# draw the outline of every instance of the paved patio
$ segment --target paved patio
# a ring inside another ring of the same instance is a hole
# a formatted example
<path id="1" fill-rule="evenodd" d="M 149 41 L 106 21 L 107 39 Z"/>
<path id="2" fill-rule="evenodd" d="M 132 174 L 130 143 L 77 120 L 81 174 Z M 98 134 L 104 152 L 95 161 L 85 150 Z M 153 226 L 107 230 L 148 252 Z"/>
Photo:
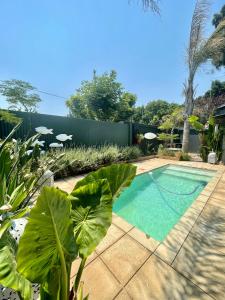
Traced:
<path id="1" fill-rule="evenodd" d="M 89 294 L 89 300 L 106 300 L 115 299 L 119 300 L 136 299 L 144 300 L 154 299 L 161 300 L 212 299 L 225 300 L 225 167 L 220 165 L 211 165 L 199 162 L 180 162 L 161 159 L 157 158 L 134 164 L 138 167 L 138 174 L 170 163 L 200 168 L 216 170 L 216 175 L 207 185 L 198 197 L 182 217 L 178 223 L 170 232 L 165 240 L 161 243 L 147 236 L 142 232 L 114 214 L 112 224 L 105 238 L 87 261 L 83 276 L 85 294 Z M 62 189 L 69 192 L 73 189 L 76 181 L 83 177 L 79 176 L 58 181 L 55 184 Z M 71 284 L 79 266 L 79 260 L 76 260 L 73 265 L 71 275 Z"/>

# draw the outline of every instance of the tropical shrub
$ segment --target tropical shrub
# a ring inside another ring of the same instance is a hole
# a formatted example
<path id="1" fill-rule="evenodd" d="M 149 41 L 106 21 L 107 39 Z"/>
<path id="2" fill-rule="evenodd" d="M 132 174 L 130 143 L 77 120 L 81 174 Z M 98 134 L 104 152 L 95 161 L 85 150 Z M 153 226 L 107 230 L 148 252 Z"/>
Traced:
<path id="1" fill-rule="evenodd" d="M 164 157 L 168 156 L 175 157 L 175 155 L 174 151 L 169 150 L 166 148 L 161 144 L 160 144 L 158 148 L 158 156 L 160 157 Z"/>
<path id="2" fill-rule="evenodd" d="M 127 146 L 129 147 L 124 147 L 120 149 L 121 153 L 121 160 L 125 161 L 129 161 L 130 160 L 135 159 L 142 156 L 143 154 L 140 148 L 136 146 Z"/>
<path id="3" fill-rule="evenodd" d="M 59 153 L 64 153 L 64 167 L 60 167 L 60 171 L 55 173 L 55 177 L 59 178 L 85 173 L 98 169 L 99 167 L 113 163 L 132 160 L 142 156 L 143 154 L 141 150 L 138 146 L 119 147 L 115 145 L 106 145 L 99 147 L 76 147 L 72 149 L 57 150 L 56 153 L 61 154 Z M 45 159 L 45 156 L 42 158 Z"/>
<path id="4" fill-rule="evenodd" d="M 190 161 L 191 160 L 191 156 L 187 153 L 185 153 L 181 151 L 179 153 L 178 151 L 175 155 L 178 159 L 180 161 Z"/>
<path id="5" fill-rule="evenodd" d="M 189 122 L 193 128 L 199 132 L 199 137 L 201 145 L 200 148 L 200 155 L 203 161 L 207 162 L 209 152 L 213 150 L 214 151 L 216 152 L 217 158 L 219 160 L 221 159 L 222 151 L 222 138 L 224 130 L 223 126 L 217 127 L 219 126 L 215 124 L 215 120 L 213 116 L 210 116 L 209 119 L 205 125 L 203 124 L 199 121 L 199 117 L 193 115 L 189 117 Z"/>
<path id="6" fill-rule="evenodd" d="M 69 299 L 88 299 L 83 297 L 82 285 L 80 285 L 80 281 L 87 257 L 93 252 L 106 233 L 111 223 L 112 215 L 112 206 L 113 202 L 124 188 L 129 186 L 136 173 L 136 167 L 129 164 L 115 164 L 91 173 L 76 184 L 70 195 L 53 187 L 44 187 L 37 199 L 35 206 L 31 209 L 25 229 L 24 233 L 20 239 L 18 249 L 12 245 L 10 234 L 6 231 L 1 239 L 0 248 L 0 283 L 17 291 L 22 299 L 28 300 L 32 299 L 32 295 L 31 282 L 40 283 L 40 299 L 68 300 Z M 78 255 L 81 259 L 81 263 L 75 280 L 74 287 L 70 290 L 69 283 L 70 273 L 72 262 Z"/>

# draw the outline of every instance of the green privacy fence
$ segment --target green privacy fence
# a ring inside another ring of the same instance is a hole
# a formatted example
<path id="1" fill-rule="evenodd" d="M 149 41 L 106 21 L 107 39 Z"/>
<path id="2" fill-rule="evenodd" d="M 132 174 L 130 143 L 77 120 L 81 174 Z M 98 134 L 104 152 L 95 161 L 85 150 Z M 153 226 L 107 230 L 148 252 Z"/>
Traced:
<path id="1" fill-rule="evenodd" d="M 119 146 L 132 145 L 132 125 L 128 123 L 115 123 L 73 118 L 50 115 L 35 113 L 18 112 L 12 111 L 16 116 L 20 117 L 23 121 L 21 126 L 15 134 L 15 138 L 24 139 L 35 134 L 35 128 L 41 126 L 45 126 L 50 129 L 53 129 L 54 135 L 42 135 L 41 140 L 46 140 L 46 144 L 57 142 L 55 136 L 62 133 L 73 135 L 73 140 L 67 143 L 67 145 L 71 144 L 76 145 L 83 145 L 87 146 L 109 144 L 115 144 Z M 5 138 L 13 127 L 13 126 L 0 120 L 0 138 Z"/>
<path id="2" fill-rule="evenodd" d="M 157 127 L 134 123 L 116 123 L 74 118 L 34 113 L 11 111 L 17 116 L 23 120 L 22 124 L 14 136 L 15 139 L 25 139 L 35 134 L 35 128 L 37 127 L 44 126 L 50 129 L 53 129 L 54 134 L 43 135 L 40 140 L 45 140 L 46 144 L 54 142 L 58 142 L 55 138 L 56 135 L 64 133 L 69 135 L 73 135 L 73 140 L 65 143 L 63 145 L 72 146 L 78 145 L 95 146 L 106 144 L 114 144 L 120 146 L 134 145 L 136 141 L 136 135 L 141 133 L 152 132 L 157 133 L 158 131 Z M 0 120 L 0 138 L 2 139 L 6 137 L 14 126 L 10 124 Z M 156 144 L 157 140 L 155 140 Z"/>

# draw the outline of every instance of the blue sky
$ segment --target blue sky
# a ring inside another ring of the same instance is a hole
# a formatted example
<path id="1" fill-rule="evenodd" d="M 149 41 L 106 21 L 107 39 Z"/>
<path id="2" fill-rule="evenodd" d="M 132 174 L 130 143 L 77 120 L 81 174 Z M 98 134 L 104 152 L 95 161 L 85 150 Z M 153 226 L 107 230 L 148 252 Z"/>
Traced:
<path id="1" fill-rule="evenodd" d="M 173 102 L 182 103 L 182 85 L 186 77 L 185 52 L 195 0 L 182 1 L 178 0 L 161 0 L 161 16 L 144 12 L 135 0 L 129 5 L 127 0 L 34 0 L 1 0 L 0 7 L 0 76 L 1 80 L 14 78 L 28 81 L 41 90 L 68 97 L 79 87 L 81 81 L 92 78 L 92 69 L 96 69 L 98 74 L 113 69 L 118 72 L 118 80 L 122 82 L 126 90 L 135 93 L 138 97 L 138 106 L 154 99 L 164 99 Z M 196 77 L 197 95 L 205 92 L 210 86 L 210 82 L 214 79 L 225 80 L 225 70 L 218 71 L 207 65 L 202 68 Z M 66 115 L 68 112 L 63 99 L 40 94 L 43 101 L 40 105 L 39 112 L 60 115 Z M 224 3 L 222 0 L 218 0 L 213 3 L 207 31 L 208 35 L 213 29 L 210 22 L 213 13 L 218 12 Z M 4 99 L 0 97 L 0 107 L 7 107 Z"/>

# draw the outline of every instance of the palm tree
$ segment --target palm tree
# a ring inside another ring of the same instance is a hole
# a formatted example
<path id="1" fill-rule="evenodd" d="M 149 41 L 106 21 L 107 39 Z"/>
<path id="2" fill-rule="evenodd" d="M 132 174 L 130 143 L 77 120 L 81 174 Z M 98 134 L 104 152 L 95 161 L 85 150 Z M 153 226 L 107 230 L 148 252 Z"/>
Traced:
<path id="1" fill-rule="evenodd" d="M 142 4 L 144 9 L 146 10 L 150 8 L 153 12 L 159 13 L 159 9 L 158 2 L 160 1 L 156 0 L 142 0 Z"/>
<path id="2" fill-rule="evenodd" d="M 185 106 L 184 111 L 184 126 L 183 133 L 182 152 L 188 152 L 189 141 L 190 125 L 188 119 L 191 114 L 192 114 L 194 106 L 194 97 L 195 91 L 194 84 L 194 80 L 196 73 L 202 64 L 211 59 L 222 52 L 225 48 L 225 21 L 221 22 L 211 36 L 207 39 L 204 38 L 204 30 L 208 15 L 209 7 L 209 0 L 197 0 L 194 11 L 192 19 L 189 42 L 187 53 L 188 77 L 187 81 L 184 85 Z"/>

